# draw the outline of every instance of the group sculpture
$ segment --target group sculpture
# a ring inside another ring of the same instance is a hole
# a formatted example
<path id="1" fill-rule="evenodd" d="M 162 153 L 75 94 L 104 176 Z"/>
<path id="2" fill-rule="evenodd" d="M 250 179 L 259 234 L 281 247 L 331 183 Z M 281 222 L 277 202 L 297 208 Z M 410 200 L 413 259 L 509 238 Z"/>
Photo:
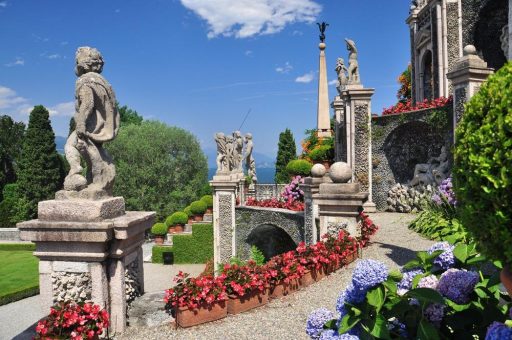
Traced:
<path id="1" fill-rule="evenodd" d="M 410 182 L 409 185 L 413 187 L 420 185 L 424 186 L 429 185 L 440 185 L 442 181 L 448 177 L 450 171 L 449 156 L 447 150 L 445 146 L 441 147 L 441 152 L 439 156 L 430 158 L 427 163 L 417 164 L 415 167 L 413 178 Z"/>
<path id="2" fill-rule="evenodd" d="M 348 85 L 359 85 L 361 84 L 359 72 L 358 59 L 358 54 L 356 46 L 354 41 L 350 39 L 345 39 L 346 45 L 349 52 L 349 57 L 348 70 L 345 64 L 344 59 L 340 57 L 337 60 L 335 70 L 336 71 L 338 80 L 337 85 L 337 91 L 341 97 L 343 91 L 347 88 Z"/>
<path id="3" fill-rule="evenodd" d="M 243 139 L 240 131 L 234 131 L 231 136 L 221 132 L 215 133 L 215 141 L 217 145 L 217 155 L 216 159 L 217 169 L 217 174 L 243 173 L 243 160 L 245 160 L 247 175 L 250 176 L 253 182 L 257 182 L 255 161 L 253 155 L 253 139 L 252 134 L 247 133 Z M 245 141 L 245 154 L 243 153 L 244 143 Z"/>

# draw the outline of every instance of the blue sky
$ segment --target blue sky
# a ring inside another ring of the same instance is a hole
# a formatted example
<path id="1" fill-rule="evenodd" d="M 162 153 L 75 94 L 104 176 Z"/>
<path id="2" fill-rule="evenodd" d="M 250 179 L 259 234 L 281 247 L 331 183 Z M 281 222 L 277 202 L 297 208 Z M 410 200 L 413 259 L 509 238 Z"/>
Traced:
<path id="1" fill-rule="evenodd" d="M 252 110 L 241 131 L 253 133 L 256 151 L 275 157 L 279 133 L 286 128 L 291 128 L 298 145 L 304 135 L 304 130 L 315 127 L 318 59 L 318 20 L 330 23 L 326 32 L 328 80 L 335 80 L 335 62 L 337 57 L 348 57 L 343 39 L 347 37 L 355 41 L 359 50 L 359 62 L 363 85 L 376 89 L 372 104 L 372 111 L 379 114 L 383 108 L 396 103 L 397 77 L 406 68 L 410 56 L 408 30 L 406 22 L 410 0 L 334 0 L 328 1 L 306 0 L 108 0 L 71 1 L 59 0 L 0 0 L 0 114 L 9 114 L 17 120 L 26 121 L 32 105 L 42 104 L 50 109 L 53 127 L 57 135 L 67 136 L 68 122 L 74 111 L 74 55 L 77 47 L 87 45 L 99 48 L 105 60 L 104 74 L 113 86 L 119 102 L 136 110 L 147 119 L 156 119 L 188 130 L 196 135 L 205 149 L 214 148 L 213 135 L 216 131 L 230 132 L 239 128 L 246 113 Z M 332 84 L 328 89 L 331 100 L 337 92 Z"/>

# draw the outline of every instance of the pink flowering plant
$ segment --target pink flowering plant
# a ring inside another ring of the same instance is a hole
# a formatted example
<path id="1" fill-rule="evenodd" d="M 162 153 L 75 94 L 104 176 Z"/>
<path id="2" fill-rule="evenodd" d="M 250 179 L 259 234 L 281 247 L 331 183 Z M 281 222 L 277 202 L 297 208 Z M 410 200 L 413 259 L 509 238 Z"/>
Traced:
<path id="1" fill-rule="evenodd" d="M 398 114 L 406 112 L 416 111 L 425 109 L 436 108 L 442 108 L 447 106 L 452 105 L 453 100 L 452 96 L 448 97 L 440 97 L 432 100 L 426 99 L 422 102 L 418 102 L 414 106 L 411 99 L 409 99 L 405 102 L 400 102 L 395 105 L 390 107 L 383 110 L 382 115 Z"/>
<path id="2" fill-rule="evenodd" d="M 295 176 L 289 184 L 285 186 L 281 195 L 284 199 L 284 200 L 288 202 L 291 201 L 296 201 L 303 202 L 304 200 L 304 193 L 300 188 L 300 184 L 304 184 L 304 179 L 300 176 Z"/>
<path id="3" fill-rule="evenodd" d="M 270 208 L 276 208 L 285 209 L 293 211 L 304 211 L 304 203 L 300 201 L 294 200 L 296 201 L 288 200 L 281 200 L 274 198 L 263 200 L 257 200 L 253 197 L 249 197 L 246 202 L 246 206 L 250 206 Z"/>
<path id="4" fill-rule="evenodd" d="M 256 265 L 254 261 L 250 260 L 245 265 L 231 264 L 225 264 L 219 277 L 222 279 L 226 288 L 226 293 L 231 296 L 243 296 L 251 293 L 256 290 L 260 292 L 264 292 L 268 285 L 268 282 L 270 278 L 270 274 L 261 267 Z"/>
<path id="5" fill-rule="evenodd" d="M 35 339 L 70 339 L 75 340 L 90 339 L 94 339 L 103 334 L 109 325 L 109 315 L 107 311 L 99 306 L 92 303 L 77 302 L 68 302 L 59 303 L 50 308 L 50 314 L 43 320 L 38 322 L 36 329 L 36 335 Z"/>

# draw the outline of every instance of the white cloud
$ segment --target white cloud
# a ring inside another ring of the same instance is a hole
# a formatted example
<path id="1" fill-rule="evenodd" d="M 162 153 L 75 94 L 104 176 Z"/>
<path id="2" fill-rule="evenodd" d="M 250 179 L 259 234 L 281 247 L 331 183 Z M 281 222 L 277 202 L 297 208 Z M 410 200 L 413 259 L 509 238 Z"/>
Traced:
<path id="1" fill-rule="evenodd" d="M 67 45 L 68 45 L 68 41 L 63 41 L 59 44 L 64 46 Z"/>
<path id="2" fill-rule="evenodd" d="M 65 102 L 57 104 L 56 105 L 49 108 L 48 109 L 49 112 L 51 117 L 71 117 L 74 115 L 75 111 L 75 103 L 72 101 L 68 102 Z"/>
<path id="3" fill-rule="evenodd" d="M 0 3 L 0 7 L 4 8 L 7 7 L 7 1 L 1 1 Z"/>
<path id="4" fill-rule="evenodd" d="M 284 74 L 289 73 L 293 68 L 293 67 L 288 61 L 282 66 L 280 66 L 275 69 L 276 72 Z"/>
<path id="5" fill-rule="evenodd" d="M 15 61 L 5 64 L 3 65 L 7 67 L 19 66 L 23 66 L 25 63 L 24 59 L 17 57 L 16 57 Z"/>
<path id="6" fill-rule="evenodd" d="M 7 109 L 16 109 L 24 105 L 28 105 L 28 101 L 27 99 L 20 96 L 17 96 L 17 93 L 13 90 L 7 87 L 1 86 L 0 84 L 0 109 L 4 110 Z"/>
<path id="7" fill-rule="evenodd" d="M 245 53 L 246 56 L 251 56 L 253 53 L 253 51 L 251 50 L 246 50 Z"/>
<path id="8" fill-rule="evenodd" d="M 313 81 L 314 77 L 314 73 L 312 71 L 296 78 L 295 81 L 295 82 L 302 83 L 309 83 Z"/>
<path id="9" fill-rule="evenodd" d="M 279 32 L 288 24 L 299 22 L 303 22 L 310 23 L 315 21 L 322 8 L 321 6 L 312 0 L 220 0 L 213 1 L 208 0 L 181 0 L 182 5 L 191 10 L 207 22 L 209 26 L 209 30 L 207 34 L 208 38 L 213 38 L 219 36 L 234 36 L 237 38 L 245 38 L 257 35 L 273 34 Z"/>
<path id="10" fill-rule="evenodd" d="M 337 85 L 337 82 L 339 82 L 335 79 L 334 79 L 328 82 L 329 87 L 330 86 L 335 85 Z"/>
<path id="11" fill-rule="evenodd" d="M 57 59 L 61 58 L 60 54 L 50 54 L 52 55 L 48 55 L 47 58 L 50 59 Z"/>

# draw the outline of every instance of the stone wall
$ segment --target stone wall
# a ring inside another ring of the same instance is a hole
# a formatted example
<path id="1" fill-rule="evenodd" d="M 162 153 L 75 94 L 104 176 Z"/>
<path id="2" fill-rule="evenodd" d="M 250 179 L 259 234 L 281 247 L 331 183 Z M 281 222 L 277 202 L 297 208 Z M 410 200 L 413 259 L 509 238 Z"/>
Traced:
<path id="1" fill-rule="evenodd" d="M 235 212 L 236 227 L 235 228 L 235 244 L 237 256 L 246 260 L 249 256 L 250 246 L 246 241 L 252 230 L 259 226 L 264 224 L 273 225 L 282 229 L 289 235 L 296 244 L 304 240 L 304 213 L 281 209 L 277 209 L 254 207 L 236 207 Z"/>
<path id="2" fill-rule="evenodd" d="M 413 177 L 415 164 L 426 163 L 432 157 L 439 156 L 441 147 L 446 146 L 450 151 L 453 139 L 453 111 L 451 105 L 446 109 L 428 109 L 401 114 L 373 117 L 372 122 L 372 134 L 373 200 L 379 210 L 385 210 L 387 206 L 387 196 L 390 189 L 398 183 L 407 184 Z"/>
<path id="3" fill-rule="evenodd" d="M 0 241 L 19 241 L 21 242 L 20 236 L 20 232 L 18 228 L 0 228 Z"/>

